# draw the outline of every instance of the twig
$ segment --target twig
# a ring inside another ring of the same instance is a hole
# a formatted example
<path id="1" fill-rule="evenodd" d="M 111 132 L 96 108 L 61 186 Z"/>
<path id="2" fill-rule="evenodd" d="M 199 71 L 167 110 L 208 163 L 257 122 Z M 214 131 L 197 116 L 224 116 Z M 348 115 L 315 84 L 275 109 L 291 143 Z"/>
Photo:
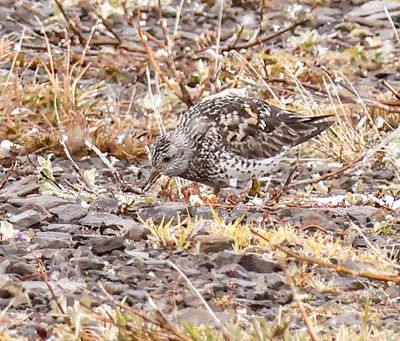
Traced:
<path id="1" fill-rule="evenodd" d="M 396 129 L 389 133 L 387 133 L 377 145 L 370 149 L 365 153 L 365 156 L 362 161 L 362 166 L 366 165 L 366 163 L 377 151 L 381 149 L 389 143 L 392 139 L 400 134 L 400 127 L 399 125 Z"/>
<path id="2" fill-rule="evenodd" d="M 141 318 L 147 322 L 151 323 L 160 328 L 168 331 L 175 335 L 178 338 L 169 338 L 172 340 L 177 340 L 190 341 L 190 339 L 184 334 L 178 330 L 171 324 L 167 320 L 163 321 L 166 323 L 161 324 L 158 320 L 150 318 L 137 310 L 123 303 L 116 301 L 112 295 L 107 292 L 102 283 L 98 283 L 99 287 L 106 296 L 106 298 L 110 301 L 115 305 Z M 92 292 L 87 291 L 88 293 L 96 298 L 105 299 L 97 295 Z"/>
<path id="3" fill-rule="evenodd" d="M 349 274 L 374 280 L 389 282 L 392 282 L 396 284 L 400 284 L 400 276 L 396 275 L 377 274 L 366 270 L 359 271 L 348 268 L 341 265 L 337 265 L 319 258 L 302 255 L 287 248 L 279 244 L 272 244 L 272 248 L 273 247 L 283 252 L 289 256 L 293 257 L 301 261 L 309 263 L 318 265 L 322 267 L 330 268 L 335 270 L 336 272 L 341 273 Z M 250 231 L 257 236 L 265 241 L 270 242 L 269 240 L 255 230 L 249 226 Z"/>
<path id="4" fill-rule="evenodd" d="M 301 227 L 298 229 L 302 232 L 304 232 L 310 229 L 316 229 L 327 234 L 329 234 L 329 232 L 323 227 L 319 225 L 315 224 L 310 224 L 312 225 L 303 226 L 305 227 Z"/>
<path id="5" fill-rule="evenodd" d="M 13 164 L 9 167 L 1 182 L 0 183 L 0 189 L 1 189 L 7 184 L 8 180 L 16 166 L 17 162 L 16 159 Z"/>
<path id="6" fill-rule="evenodd" d="M 185 0 L 181 0 L 178 6 L 176 13 L 176 17 L 174 27 L 173 36 L 176 36 L 178 32 L 180 18 L 183 6 Z"/>
<path id="7" fill-rule="evenodd" d="M 292 30 L 297 27 L 309 21 L 310 20 L 308 17 L 306 18 L 298 21 L 291 24 L 287 27 L 263 37 L 259 37 L 253 41 L 246 43 L 240 44 L 235 46 L 233 45 L 229 46 L 221 47 L 221 52 L 233 50 L 247 49 L 254 46 L 259 45 L 275 38 L 287 32 Z"/>
<path id="8" fill-rule="evenodd" d="M 320 66 L 323 71 L 333 80 L 333 82 L 338 84 L 355 96 L 357 99 L 352 101 L 360 102 L 365 105 L 369 107 L 375 107 L 383 110 L 389 112 L 396 113 L 400 113 L 400 109 L 394 108 L 393 107 L 400 106 L 400 101 L 377 100 L 368 98 L 364 98 L 360 96 L 348 80 L 350 85 L 344 83 L 339 78 L 335 76 L 324 66 Z M 373 123 L 370 117 L 369 112 L 365 109 L 370 120 L 372 125 Z M 346 79 L 344 75 L 342 76 Z"/>
<path id="9" fill-rule="evenodd" d="M 106 21 L 102 16 L 99 16 L 100 19 L 102 23 L 111 34 L 116 38 L 119 43 L 123 42 L 122 41 L 122 40 L 118 35 L 113 29 L 111 25 L 108 23 Z"/>
<path id="10" fill-rule="evenodd" d="M 35 250 L 31 250 L 32 254 L 39 268 L 39 274 L 42 278 L 48 288 L 50 293 L 54 300 L 58 308 L 63 315 L 65 315 L 66 314 L 55 293 L 52 287 L 49 282 L 46 269 L 43 263 L 38 257 L 34 251 Z"/>
<path id="11" fill-rule="evenodd" d="M 288 283 L 290 287 L 293 295 L 293 299 L 297 305 L 297 306 L 302 317 L 304 323 L 307 329 L 308 333 L 313 341 L 318 341 L 318 339 L 315 332 L 314 331 L 303 304 L 299 296 L 299 294 L 294 282 L 294 281 L 288 269 L 284 260 L 282 259 L 278 259 L 278 263 L 282 269 L 284 273 L 286 279 L 287 285 Z"/>
<path id="12" fill-rule="evenodd" d="M 387 112 L 394 113 L 400 113 L 400 107 L 399 108 L 395 108 L 391 105 L 384 104 L 374 100 L 367 99 L 363 99 L 364 103 L 369 107 L 372 107 L 377 108 L 383 110 Z M 400 106 L 400 104 L 400 103 L 396 104 L 395 106 Z"/>
<path id="13" fill-rule="evenodd" d="M 155 330 L 150 327 L 142 325 L 139 327 L 137 327 L 128 322 L 126 323 L 122 323 L 114 319 L 109 312 L 105 310 L 106 311 L 103 312 L 107 314 L 108 318 L 104 317 L 100 313 L 96 311 L 89 305 L 83 302 L 79 302 L 79 304 L 87 309 L 96 316 L 96 318 L 105 323 L 110 323 L 110 324 L 118 326 L 118 328 L 125 329 L 129 331 L 135 332 L 140 331 L 140 333 L 148 333 L 148 335 L 155 334 L 158 336 L 164 336 L 162 330 Z M 168 340 L 178 341 L 182 341 L 182 338 L 174 338 L 169 335 Z M 93 296 L 97 299 L 102 299 L 102 297 L 97 296 L 89 292 Z M 144 321 L 148 322 L 146 319 L 138 315 L 139 317 L 143 318 Z M 155 325 L 160 328 L 160 325 L 156 323 Z M 80 331 L 77 329 L 78 333 Z M 189 341 L 188 339 L 184 341 Z"/>
<path id="14" fill-rule="evenodd" d="M 48 16 L 43 13 L 25 3 L 21 0 L 17 0 L 16 3 L 22 9 L 23 9 L 44 20 L 44 19 Z"/>
<path id="15" fill-rule="evenodd" d="M 129 16 L 128 11 L 125 5 L 123 3 L 124 9 L 124 18 L 128 25 L 129 25 L 134 28 L 139 32 L 140 28 L 139 24 L 138 24 L 132 20 L 133 19 Z M 165 48 L 165 45 L 163 41 L 155 37 L 148 32 L 142 30 L 142 32 L 147 38 L 155 43 L 159 46 L 163 48 Z M 144 50 L 140 50 L 144 53 L 146 53 L 147 52 L 143 49 Z"/>
<path id="16" fill-rule="evenodd" d="M 79 179 L 81 183 L 85 188 L 88 192 L 95 193 L 92 188 L 92 187 L 88 182 L 85 177 L 83 173 L 79 167 L 73 159 L 66 145 L 65 140 L 65 136 L 61 136 L 60 143 L 66 156 L 71 163 L 76 172 L 78 173 Z"/>
<path id="17" fill-rule="evenodd" d="M 355 96 L 358 97 L 358 94 L 349 86 L 343 82 L 336 76 L 331 73 L 324 65 L 320 65 L 320 67 L 328 76 L 333 82 L 338 84 Z"/>
<path id="18" fill-rule="evenodd" d="M 236 36 L 235 40 L 232 44 L 231 46 L 234 47 L 238 43 L 240 38 L 242 34 L 244 29 L 244 25 L 240 25 L 239 29 L 236 32 Z M 263 1 L 265 0 L 261 0 Z"/>
<path id="19" fill-rule="evenodd" d="M 148 300 L 150 304 L 157 313 L 162 321 L 157 320 L 162 323 L 161 327 L 169 331 L 170 331 L 177 336 L 182 338 L 183 334 L 176 329 L 165 315 L 161 310 L 155 303 L 152 298 L 148 295 Z M 188 340 L 187 338 L 183 338 L 183 340 Z"/>
<path id="20" fill-rule="evenodd" d="M 400 43 L 400 39 L 399 34 L 397 31 L 397 29 L 394 23 L 389 11 L 388 10 L 386 6 L 382 6 L 384 7 L 384 10 L 392 28 L 394 32 L 397 39 L 398 43 Z"/>
<path id="21" fill-rule="evenodd" d="M 356 230 L 362 237 L 365 241 L 366 243 L 383 261 L 397 269 L 400 270 L 400 265 L 398 265 L 393 261 L 388 258 L 383 254 L 382 254 L 380 250 L 377 249 L 362 231 L 359 226 L 355 225 L 357 224 L 352 223 L 350 227 Z M 348 217 L 352 220 L 349 216 L 348 214 Z"/>
<path id="22" fill-rule="evenodd" d="M 260 8 L 259 25 L 259 30 L 257 34 L 257 36 L 260 36 L 262 32 L 262 24 L 264 20 L 264 13 L 265 1 L 263 0 L 259 0 L 260 4 Z"/>
<path id="23" fill-rule="evenodd" d="M 224 1 L 222 0 L 218 0 L 217 2 L 219 3 L 218 18 L 217 36 L 216 40 L 215 51 L 216 56 L 215 57 L 215 71 L 217 74 L 218 70 L 219 58 L 220 47 L 220 43 L 222 31 L 223 10 L 224 5 Z"/>
<path id="24" fill-rule="evenodd" d="M 195 287 L 189 279 L 183 272 L 183 271 L 179 269 L 177 265 L 170 261 L 167 261 L 167 264 L 179 273 L 189 286 L 195 293 L 201 301 L 211 316 L 217 324 L 221 330 L 226 341 L 232 340 L 231 339 L 231 335 L 230 333 L 223 324 L 205 300 L 204 298 Z"/>
<path id="25" fill-rule="evenodd" d="M 296 181 L 291 183 L 287 186 L 288 189 L 291 188 L 307 184 L 310 184 L 317 183 L 324 180 L 333 178 L 343 173 L 348 170 L 358 166 L 358 163 L 362 161 L 364 159 L 365 155 L 366 154 L 362 154 L 357 157 L 351 162 L 337 169 L 336 170 L 323 175 L 316 178 L 312 178 L 301 180 Z"/>
<path id="26" fill-rule="evenodd" d="M 281 197 L 287 190 L 294 177 L 296 171 L 298 167 L 297 168 L 297 163 L 295 166 L 290 172 L 283 186 L 277 194 L 275 195 L 274 196 L 275 201 L 278 203 Z"/>
<path id="27" fill-rule="evenodd" d="M 182 81 L 182 76 L 178 74 L 175 63 L 173 47 L 171 43 L 171 38 L 169 34 L 163 17 L 162 10 L 161 0 L 158 0 L 159 8 L 159 19 L 160 23 L 163 33 L 168 54 L 168 59 L 167 57 L 166 62 L 171 70 L 173 75 L 177 81 L 179 85 L 181 92 L 182 96 L 178 96 L 185 104 L 189 106 L 189 107 L 193 105 L 193 101 L 192 100 L 189 92 L 185 85 Z"/>
<path id="28" fill-rule="evenodd" d="M 274 245 L 274 247 L 285 253 L 290 256 L 305 262 L 318 265 L 329 268 L 333 269 L 339 273 L 344 273 L 366 278 L 374 280 L 384 281 L 388 281 L 393 282 L 400 285 L 400 276 L 394 275 L 377 274 L 366 270 L 359 271 L 348 268 L 341 265 L 337 265 L 314 257 L 305 256 L 295 252 L 287 248 L 280 245 Z"/>
<path id="29" fill-rule="evenodd" d="M 156 121 L 161 135 L 165 135 L 166 131 L 162 118 L 155 101 L 151 85 L 151 80 L 149 67 L 146 67 L 146 76 L 147 80 L 148 92 L 149 95 L 151 100 L 151 104 L 152 108 L 155 113 Z M 152 153 L 148 153 L 149 156 Z"/>
<path id="30" fill-rule="evenodd" d="M 79 30 L 78 29 L 76 23 L 74 23 L 72 19 L 70 19 L 68 15 L 66 13 L 62 5 L 59 0 L 54 0 L 56 4 L 67 23 L 69 28 L 77 35 L 78 35 L 79 39 L 82 44 L 86 44 L 87 43 L 87 39 L 83 33 Z"/>
<path id="31" fill-rule="evenodd" d="M 184 95 L 182 93 L 178 93 L 173 85 L 160 67 L 156 59 L 154 52 L 150 47 L 147 42 L 147 39 L 143 32 L 144 31 L 139 28 L 138 27 L 139 36 L 144 47 L 146 51 L 149 61 L 151 65 L 160 76 L 170 90 L 179 98 L 187 104 L 189 105 L 191 104 L 186 103 L 184 99 Z"/>
<path id="32" fill-rule="evenodd" d="M 264 78 L 254 67 L 246 58 L 236 51 L 233 51 L 234 55 L 240 59 L 248 68 L 263 84 L 270 93 L 275 100 L 283 107 L 283 105 L 281 101 L 277 95 L 274 92 L 268 83 Z"/>
<path id="33" fill-rule="evenodd" d="M 95 152 L 111 172 L 112 174 L 120 184 L 124 187 L 128 184 L 124 181 L 122 177 L 117 170 L 111 163 L 97 147 L 93 144 L 87 140 L 85 140 L 85 145 L 94 152 Z"/>

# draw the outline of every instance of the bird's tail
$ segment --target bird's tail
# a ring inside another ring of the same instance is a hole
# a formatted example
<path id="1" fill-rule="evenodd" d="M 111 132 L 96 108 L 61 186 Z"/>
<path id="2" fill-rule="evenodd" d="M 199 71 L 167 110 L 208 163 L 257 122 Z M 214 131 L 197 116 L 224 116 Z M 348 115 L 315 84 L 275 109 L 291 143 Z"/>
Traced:
<path id="1" fill-rule="evenodd" d="M 332 126 L 335 121 L 331 121 L 325 119 L 334 116 L 332 115 L 324 115 L 322 116 L 308 117 L 300 123 L 305 126 L 304 127 L 304 131 L 296 141 L 294 145 L 294 146 L 304 142 L 318 135 L 327 129 Z"/>

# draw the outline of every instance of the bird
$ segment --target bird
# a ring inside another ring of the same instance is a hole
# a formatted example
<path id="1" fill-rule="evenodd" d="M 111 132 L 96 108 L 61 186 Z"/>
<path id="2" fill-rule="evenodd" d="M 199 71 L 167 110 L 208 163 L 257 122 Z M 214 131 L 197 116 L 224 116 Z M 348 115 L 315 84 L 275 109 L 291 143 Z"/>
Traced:
<path id="1" fill-rule="evenodd" d="M 179 177 L 204 184 L 214 188 L 214 192 L 218 193 L 219 189 L 227 187 L 243 187 L 252 180 L 269 175 L 278 164 L 289 148 L 296 146 L 314 137 L 329 128 L 335 122 L 326 119 L 332 115 L 316 116 L 307 116 L 271 105 L 264 100 L 240 96 L 229 95 L 212 97 L 196 104 L 180 116 L 176 129 L 158 137 L 149 148 L 152 167 L 149 177 L 142 190 L 147 191 L 158 178 L 162 175 L 173 177 Z"/>

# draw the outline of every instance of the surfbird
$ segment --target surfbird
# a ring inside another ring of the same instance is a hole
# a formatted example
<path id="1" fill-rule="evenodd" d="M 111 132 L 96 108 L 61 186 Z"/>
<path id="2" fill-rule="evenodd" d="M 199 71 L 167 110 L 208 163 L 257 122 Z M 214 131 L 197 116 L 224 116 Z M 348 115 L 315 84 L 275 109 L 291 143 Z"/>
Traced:
<path id="1" fill-rule="evenodd" d="M 325 119 L 330 116 L 306 116 L 287 110 L 281 109 L 262 100 L 237 96 L 224 96 L 203 100 L 192 107 L 182 115 L 175 130 L 157 138 L 154 145 L 150 147 L 152 167 L 151 173 L 143 190 L 148 190 L 161 174 L 168 176 L 176 176 L 208 185 L 218 189 L 225 187 L 243 187 L 250 180 L 269 175 L 289 148 L 293 147 L 314 137 L 330 127 L 335 122 Z"/>

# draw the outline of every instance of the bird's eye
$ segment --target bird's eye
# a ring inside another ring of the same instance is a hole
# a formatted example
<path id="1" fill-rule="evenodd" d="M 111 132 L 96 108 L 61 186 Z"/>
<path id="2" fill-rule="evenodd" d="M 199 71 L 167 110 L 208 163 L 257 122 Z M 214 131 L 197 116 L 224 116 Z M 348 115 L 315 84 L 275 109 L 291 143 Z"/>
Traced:
<path id="1" fill-rule="evenodd" d="M 163 162 L 167 162 L 166 163 L 170 162 L 172 158 L 170 156 L 166 156 L 163 158 Z"/>

